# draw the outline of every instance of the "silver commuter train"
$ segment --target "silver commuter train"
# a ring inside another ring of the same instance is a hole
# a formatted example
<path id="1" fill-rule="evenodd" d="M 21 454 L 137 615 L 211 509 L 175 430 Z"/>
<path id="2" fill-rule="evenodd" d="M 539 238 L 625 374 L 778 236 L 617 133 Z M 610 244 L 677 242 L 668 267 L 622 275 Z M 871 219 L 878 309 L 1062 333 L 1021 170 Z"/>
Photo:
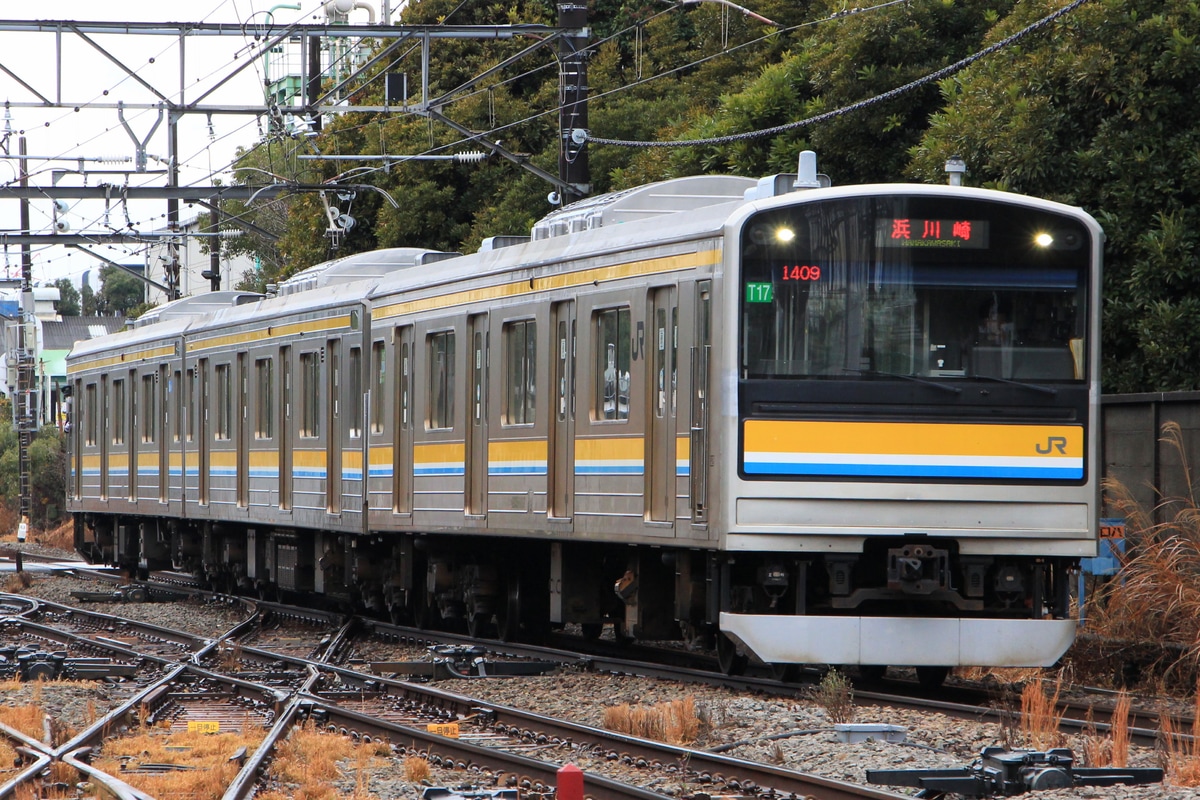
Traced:
<path id="1" fill-rule="evenodd" d="M 611 623 L 620 638 L 695 640 L 715 645 L 724 669 L 737 672 L 751 655 L 782 670 L 799 663 L 910 665 L 934 683 L 953 665 L 1051 665 L 1073 641 L 1069 579 L 1080 558 L 1095 555 L 1097 531 L 1100 227 L 1080 209 L 1013 194 L 954 186 L 903 185 L 819 186 L 812 160 L 801 157 L 802 176 L 683 178 L 580 202 L 546 217 L 532 232 L 464 256 L 404 248 L 350 256 L 309 269 L 279 287 L 279 296 L 209 296 L 198 313 L 181 300 L 136 329 L 79 344 L 68 360 L 74 402 L 68 496 L 79 550 L 91 559 L 135 570 L 174 568 L 207 575 L 216 585 L 261 593 L 315 592 L 423 625 L 458 624 L 516 639 L 575 622 L 591 637 Z"/>

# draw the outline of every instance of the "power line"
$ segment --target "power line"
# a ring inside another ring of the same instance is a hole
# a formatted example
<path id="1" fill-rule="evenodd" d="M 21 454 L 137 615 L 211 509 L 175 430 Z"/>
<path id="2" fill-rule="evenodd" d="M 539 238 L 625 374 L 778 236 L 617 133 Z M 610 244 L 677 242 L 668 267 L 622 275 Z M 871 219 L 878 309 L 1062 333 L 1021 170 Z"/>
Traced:
<path id="1" fill-rule="evenodd" d="M 1030 34 L 1046 26 L 1082 5 L 1089 0 L 1074 0 L 1070 4 L 1050 14 L 1012 35 L 957 62 L 904 85 L 867 99 L 837 109 L 800 120 L 760 130 L 704 139 L 663 141 L 640 141 L 590 137 L 590 143 L 636 148 L 708 146 L 719 145 L 754 139 L 785 132 L 843 116 L 893 99 L 915 89 L 957 73 L 979 60 L 1008 47 Z"/>

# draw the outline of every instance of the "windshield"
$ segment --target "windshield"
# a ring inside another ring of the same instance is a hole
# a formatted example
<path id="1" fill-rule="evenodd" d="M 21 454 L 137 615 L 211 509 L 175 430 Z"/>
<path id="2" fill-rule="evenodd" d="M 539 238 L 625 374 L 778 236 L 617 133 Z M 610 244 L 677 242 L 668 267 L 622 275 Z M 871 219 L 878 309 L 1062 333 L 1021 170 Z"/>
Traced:
<path id="1" fill-rule="evenodd" d="M 929 196 L 885 196 L 842 199 L 763 212 L 745 223 L 742 245 L 741 377 L 746 378 L 842 377 L 883 374 L 940 378 L 977 377 L 1040 381 L 1078 381 L 1086 379 L 1086 302 L 1090 253 L 1088 230 L 1073 218 L 1012 204 Z"/>

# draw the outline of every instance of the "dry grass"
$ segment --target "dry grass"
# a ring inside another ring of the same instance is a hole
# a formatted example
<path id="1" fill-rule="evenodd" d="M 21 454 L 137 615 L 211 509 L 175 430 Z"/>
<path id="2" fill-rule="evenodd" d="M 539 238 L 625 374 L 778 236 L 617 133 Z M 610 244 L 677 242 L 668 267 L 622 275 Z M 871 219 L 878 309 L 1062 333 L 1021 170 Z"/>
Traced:
<path id="1" fill-rule="evenodd" d="M 1089 626 L 1102 636 L 1137 641 L 1174 643 L 1190 648 L 1193 659 L 1200 655 L 1200 513 L 1195 490 L 1179 497 L 1162 497 L 1154 510 L 1143 509 L 1133 498 L 1127 487 L 1115 480 L 1105 481 L 1108 502 L 1126 521 L 1127 552 L 1119 576 L 1089 608 Z M 1161 440 L 1178 452 L 1185 485 L 1193 486 L 1181 428 L 1171 421 L 1163 426 Z M 1154 523 L 1155 515 L 1171 515 L 1164 522 Z"/>
<path id="2" fill-rule="evenodd" d="M 991 683 L 1000 686 L 1016 686 L 1042 679 L 1045 674 L 1045 669 L 1038 667 L 1029 668 L 1025 667 L 987 667 L 971 666 L 969 667 L 956 667 L 953 671 L 954 675 L 966 681 Z"/>
<path id="3" fill-rule="evenodd" d="M 134 734 L 106 740 L 102 752 L 92 760 L 96 767 L 111 774 L 121 776 L 122 780 L 152 796 L 178 798 L 182 800 L 219 800 L 240 769 L 240 763 L 231 759 L 243 746 L 250 754 L 261 744 L 266 732 L 260 727 L 248 725 L 245 733 L 223 733 L 209 734 L 185 731 L 172 731 L 162 728 L 145 728 Z M 142 764 L 167 764 L 180 766 L 180 770 L 141 773 L 136 770 Z"/>
<path id="4" fill-rule="evenodd" d="M 10 594 L 20 594 L 31 586 L 33 581 L 31 574 L 27 572 L 14 573 L 5 576 L 3 584 L 3 591 Z"/>
<path id="5" fill-rule="evenodd" d="M 1164 751 L 1164 764 L 1167 783 L 1179 786 L 1200 786 L 1200 686 L 1198 686 L 1193 714 L 1193 720 L 1190 740 L 1181 740 L 1173 720 L 1166 713 L 1160 716 L 1160 742 Z"/>
<path id="6" fill-rule="evenodd" d="M 1060 725 L 1065 712 L 1058 712 L 1058 701 L 1061 690 L 1061 682 L 1056 682 L 1052 693 L 1047 693 L 1044 682 L 1036 681 L 1028 684 L 1022 689 L 1020 729 L 1028 744 L 1037 749 L 1043 750 L 1064 745 L 1064 738 L 1060 730 Z"/>
<path id="7" fill-rule="evenodd" d="M 31 525 L 27 532 L 27 541 L 50 547 L 70 551 L 74 549 L 74 529 L 73 522 L 69 518 L 49 528 L 36 528 Z M 0 542 L 15 543 L 19 540 L 17 534 L 20 517 L 17 512 L 0 502 Z"/>
<path id="8" fill-rule="evenodd" d="M 812 700 L 824 709 L 834 724 L 843 724 L 852 723 L 856 714 L 853 697 L 853 689 L 852 684 L 844 674 L 835 669 L 831 669 L 823 676 L 821 681 L 813 691 Z"/>
<path id="9" fill-rule="evenodd" d="M 603 725 L 606 729 L 676 745 L 689 745 L 696 740 L 701 730 L 701 723 L 696 711 L 694 698 L 690 696 L 681 700 L 660 703 L 650 707 L 623 705 L 604 708 Z"/>
<path id="10" fill-rule="evenodd" d="M 404 759 L 403 763 L 406 780 L 412 783 L 421 783 L 429 780 L 431 773 L 431 768 L 427 759 L 416 756 L 409 756 Z"/>
<path id="11" fill-rule="evenodd" d="M 67 519 L 54 527 L 36 532 L 36 540 L 39 544 L 49 547 L 70 551 L 74 550 L 75 545 L 74 538 L 74 526 L 73 521 Z"/>
<path id="12" fill-rule="evenodd" d="M 1098 734 L 1089 708 L 1082 746 L 1085 764 L 1090 767 L 1128 767 L 1130 742 L 1129 719 L 1131 700 L 1127 692 L 1121 691 L 1112 714 L 1109 734 L 1105 736 Z"/>
<path id="13" fill-rule="evenodd" d="M 336 800 L 341 797 L 356 800 L 378 800 L 367 789 L 367 781 L 371 773 L 374 757 L 391 757 L 390 746 L 383 742 L 370 744 L 356 743 L 339 734 L 325 733 L 309 722 L 293 729 L 286 740 L 278 744 L 270 769 L 270 777 L 279 784 L 298 787 L 293 791 L 276 790 L 256 795 L 259 800 Z M 338 763 L 352 761 L 355 789 L 350 793 L 334 785 L 335 780 L 343 777 L 343 770 Z M 405 759 L 406 775 L 409 770 L 409 761 L 423 761 L 428 778 L 429 764 L 422 759 Z"/>

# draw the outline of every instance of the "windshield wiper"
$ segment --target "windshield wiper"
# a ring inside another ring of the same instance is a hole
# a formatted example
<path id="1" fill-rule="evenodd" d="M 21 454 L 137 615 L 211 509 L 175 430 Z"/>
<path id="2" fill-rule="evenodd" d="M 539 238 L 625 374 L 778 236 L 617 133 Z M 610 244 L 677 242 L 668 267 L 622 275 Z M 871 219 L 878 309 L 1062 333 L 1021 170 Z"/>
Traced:
<path id="1" fill-rule="evenodd" d="M 874 370 L 857 369 L 844 367 L 842 371 L 856 374 L 876 377 L 897 378 L 914 382 L 954 394 L 961 394 L 962 388 L 938 382 L 921 377 L 907 374 L 886 372 Z"/>
<path id="2" fill-rule="evenodd" d="M 1058 389 L 1037 384 L 1027 383 L 995 376 L 978 374 L 969 377 L 979 380 L 996 382 L 1019 387 L 1035 392 L 1045 394 L 1051 396 L 1057 396 Z"/>

